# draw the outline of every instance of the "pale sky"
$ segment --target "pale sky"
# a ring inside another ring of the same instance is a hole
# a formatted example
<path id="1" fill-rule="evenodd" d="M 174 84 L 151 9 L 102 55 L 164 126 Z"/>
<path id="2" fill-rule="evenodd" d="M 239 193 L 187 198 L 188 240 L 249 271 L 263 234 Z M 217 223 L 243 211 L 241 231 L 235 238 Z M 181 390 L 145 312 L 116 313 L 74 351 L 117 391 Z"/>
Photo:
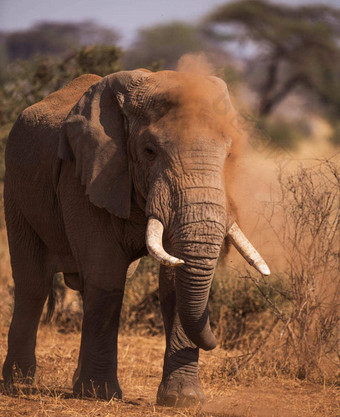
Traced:
<path id="1" fill-rule="evenodd" d="M 0 31 L 9 31 L 26 29 L 39 21 L 58 21 L 77 22 L 85 20 L 91 20 L 104 26 L 116 29 L 121 36 L 123 45 L 130 43 L 139 28 L 151 26 L 155 24 L 175 20 L 181 20 L 194 23 L 198 21 L 207 13 L 219 5 L 224 4 L 228 0 L 0 0 Z M 340 6 L 340 0 L 283 0 L 280 2 L 295 4 L 320 3 Z"/>

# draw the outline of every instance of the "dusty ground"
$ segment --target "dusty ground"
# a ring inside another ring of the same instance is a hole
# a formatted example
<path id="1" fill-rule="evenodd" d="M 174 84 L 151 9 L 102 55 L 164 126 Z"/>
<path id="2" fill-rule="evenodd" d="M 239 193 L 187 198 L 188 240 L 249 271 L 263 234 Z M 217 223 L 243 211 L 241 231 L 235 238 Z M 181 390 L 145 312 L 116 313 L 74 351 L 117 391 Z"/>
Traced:
<path id="1" fill-rule="evenodd" d="M 76 363 L 80 338 L 80 334 L 60 334 L 56 327 L 43 325 L 39 329 L 37 352 L 38 367 L 36 381 L 32 387 L 18 386 L 17 391 L 9 394 L 2 389 L 0 395 L 0 415 L 5 417 L 24 416 L 70 416 L 74 417 L 97 416 L 200 416 L 283 417 L 313 416 L 334 417 L 339 415 L 339 394 L 334 388 L 302 383 L 291 380 L 262 379 L 240 383 L 225 380 L 221 375 L 223 359 L 227 353 L 218 349 L 209 353 L 202 352 L 200 363 L 202 384 L 207 396 L 207 402 L 203 407 L 189 410 L 168 408 L 156 406 L 155 399 L 157 388 L 161 375 L 161 368 L 164 343 L 162 337 L 146 337 L 122 335 L 119 341 L 119 376 L 124 395 L 124 400 L 107 402 L 94 400 L 80 400 L 72 398 L 71 383 L 72 376 Z M 6 351 L 5 341 L 7 326 L 1 326 L 0 359 L 3 363 Z"/>

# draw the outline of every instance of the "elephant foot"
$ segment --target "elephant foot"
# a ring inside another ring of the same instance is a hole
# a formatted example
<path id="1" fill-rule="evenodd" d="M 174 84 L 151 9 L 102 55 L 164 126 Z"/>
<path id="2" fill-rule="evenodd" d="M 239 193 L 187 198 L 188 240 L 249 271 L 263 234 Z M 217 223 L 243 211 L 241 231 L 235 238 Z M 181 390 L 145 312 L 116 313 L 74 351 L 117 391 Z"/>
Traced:
<path id="1" fill-rule="evenodd" d="M 3 377 L 6 384 L 11 384 L 17 382 L 28 384 L 31 384 L 33 381 L 36 369 L 36 362 L 34 361 L 25 362 L 19 361 L 11 360 L 7 358 L 3 366 Z"/>
<path id="2" fill-rule="evenodd" d="M 205 396 L 202 390 L 200 383 L 197 378 L 182 376 L 184 375 L 178 376 L 170 375 L 162 380 L 157 393 L 157 404 L 166 406 L 189 407 L 205 401 Z"/>
<path id="3" fill-rule="evenodd" d="M 76 397 L 87 397 L 106 400 L 108 401 L 114 398 L 118 399 L 122 399 L 122 391 L 119 385 L 118 381 L 112 382 L 102 382 L 91 380 L 81 381 L 80 379 L 75 382 L 73 389 L 73 392 Z"/>

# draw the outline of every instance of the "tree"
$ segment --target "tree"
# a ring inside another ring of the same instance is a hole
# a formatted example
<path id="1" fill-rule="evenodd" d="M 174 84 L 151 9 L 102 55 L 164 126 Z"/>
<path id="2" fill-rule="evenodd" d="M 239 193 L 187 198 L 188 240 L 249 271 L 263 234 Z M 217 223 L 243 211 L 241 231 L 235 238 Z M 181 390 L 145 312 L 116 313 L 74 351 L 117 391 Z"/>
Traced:
<path id="1" fill-rule="evenodd" d="M 166 23 L 168 24 L 157 25 L 150 28 L 144 28 L 139 31 L 137 39 L 132 47 L 128 50 L 124 59 L 124 63 L 127 68 L 150 67 L 156 63 L 160 66 L 163 66 L 168 68 L 174 66 L 179 58 L 185 53 L 190 52 L 195 52 L 204 49 L 201 36 L 197 28 L 188 24 L 180 22 Z"/>
<path id="2" fill-rule="evenodd" d="M 111 29 L 104 28 L 92 22 L 85 21 L 80 23 L 62 23 L 46 22 L 40 23 L 27 30 L 14 32 L 5 35 L 5 46 L 8 58 L 11 62 L 16 59 L 28 59 L 37 54 L 44 55 L 57 55 L 64 54 L 73 49 L 86 45 L 100 44 L 109 45 L 115 44 L 119 38 L 116 32 Z"/>
<path id="3" fill-rule="evenodd" d="M 243 0 L 229 3 L 218 8 L 206 19 L 207 30 L 216 40 L 250 42 L 254 51 L 261 53 L 260 57 L 263 67 L 260 85 L 258 89 L 260 100 L 259 112 L 261 116 L 269 115 L 277 105 L 298 86 L 317 97 L 333 116 L 340 114 L 340 49 L 339 45 L 340 31 L 340 9 L 324 5 L 291 6 L 280 4 L 272 4 L 264 0 Z M 253 59 L 250 65 L 254 65 Z"/>

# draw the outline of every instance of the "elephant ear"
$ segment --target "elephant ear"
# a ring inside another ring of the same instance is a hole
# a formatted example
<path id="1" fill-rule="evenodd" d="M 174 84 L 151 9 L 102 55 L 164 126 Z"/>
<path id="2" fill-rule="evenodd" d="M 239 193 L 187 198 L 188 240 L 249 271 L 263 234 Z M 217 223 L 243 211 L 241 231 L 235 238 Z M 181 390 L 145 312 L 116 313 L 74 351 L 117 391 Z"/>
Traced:
<path id="1" fill-rule="evenodd" d="M 126 118 L 131 116 L 133 109 L 131 98 L 135 89 L 149 74 L 144 71 L 124 71 L 109 75 L 90 87 L 70 112 L 64 123 L 59 143 L 58 156 L 64 160 L 75 160 L 76 168 L 76 174 L 80 179 L 85 188 L 90 201 L 98 207 L 107 209 L 112 214 L 125 219 L 129 218 L 131 205 L 131 181 L 128 164 L 127 149 L 127 140 L 128 136 Z"/>

